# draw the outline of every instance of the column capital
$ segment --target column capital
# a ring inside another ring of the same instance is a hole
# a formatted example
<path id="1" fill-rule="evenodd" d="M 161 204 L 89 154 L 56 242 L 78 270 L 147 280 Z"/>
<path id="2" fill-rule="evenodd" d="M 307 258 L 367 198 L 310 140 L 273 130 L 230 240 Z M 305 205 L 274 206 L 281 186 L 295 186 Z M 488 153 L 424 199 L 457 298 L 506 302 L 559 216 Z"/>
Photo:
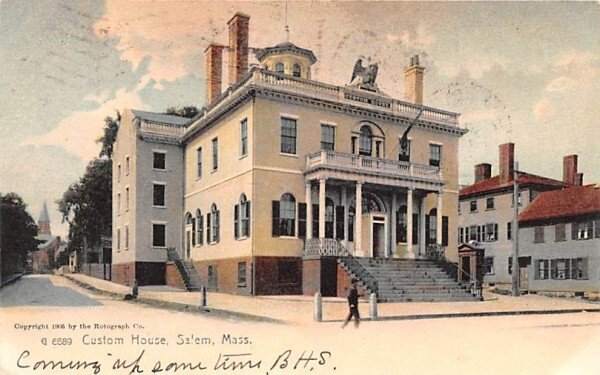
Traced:
<path id="1" fill-rule="evenodd" d="M 305 180 L 305 185 L 308 187 L 312 187 L 312 180 L 308 179 L 309 180 Z"/>

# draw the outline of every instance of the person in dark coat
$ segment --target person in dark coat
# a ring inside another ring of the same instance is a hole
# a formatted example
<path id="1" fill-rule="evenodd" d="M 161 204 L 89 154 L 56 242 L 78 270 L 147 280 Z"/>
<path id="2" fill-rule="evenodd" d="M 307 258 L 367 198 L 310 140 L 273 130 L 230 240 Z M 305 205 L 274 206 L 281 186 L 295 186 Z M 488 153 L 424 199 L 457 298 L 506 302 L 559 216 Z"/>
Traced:
<path id="1" fill-rule="evenodd" d="M 355 328 L 358 328 L 360 323 L 360 317 L 358 307 L 358 301 L 359 295 L 357 288 L 357 281 L 352 279 L 351 287 L 348 291 L 347 297 L 349 306 L 349 313 L 344 322 L 341 328 L 345 328 L 349 322 L 354 316 L 354 324 Z"/>

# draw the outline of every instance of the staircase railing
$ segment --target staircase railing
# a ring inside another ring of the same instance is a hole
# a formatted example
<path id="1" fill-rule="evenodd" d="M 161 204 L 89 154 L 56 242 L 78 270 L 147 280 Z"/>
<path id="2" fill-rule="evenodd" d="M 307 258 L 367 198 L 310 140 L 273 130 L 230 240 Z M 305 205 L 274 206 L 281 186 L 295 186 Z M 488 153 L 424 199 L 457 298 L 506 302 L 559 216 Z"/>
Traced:
<path id="1" fill-rule="evenodd" d="M 338 244 L 339 248 L 340 259 L 345 263 L 347 267 L 356 277 L 360 278 L 371 293 L 377 294 L 379 289 L 378 282 L 376 278 L 360 261 L 343 246 L 340 242 L 336 240 Z"/>
<path id="2" fill-rule="evenodd" d="M 175 248 L 167 248 L 167 258 L 169 261 L 173 261 L 177 268 L 178 272 L 182 278 L 185 286 L 188 290 L 192 284 L 191 278 L 190 277 L 186 270 L 182 260 L 177 252 Z"/>
<path id="3" fill-rule="evenodd" d="M 466 275 L 469 280 L 468 286 L 471 294 L 478 298 L 482 299 L 482 282 L 472 278 L 470 274 L 463 269 L 457 264 L 448 260 L 445 256 L 443 246 L 436 244 L 430 244 L 426 249 L 426 255 L 428 259 L 432 261 L 452 278 L 460 284 L 458 285 L 463 285 L 463 280 L 462 275 Z"/>

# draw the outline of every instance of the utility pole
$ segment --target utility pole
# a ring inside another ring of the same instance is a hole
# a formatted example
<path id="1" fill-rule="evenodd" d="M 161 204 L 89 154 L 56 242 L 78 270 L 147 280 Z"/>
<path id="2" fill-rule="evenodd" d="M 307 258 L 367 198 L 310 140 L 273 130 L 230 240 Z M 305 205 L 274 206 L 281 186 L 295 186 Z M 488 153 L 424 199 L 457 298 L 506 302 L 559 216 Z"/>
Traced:
<path id="1" fill-rule="evenodd" d="M 519 296 L 520 273 L 518 261 L 518 257 L 519 251 L 518 247 L 519 231 L 518 214 L 519 216 L 519 204 L 518 200 L 519 195 L 518 172 L 518 163 L 514 161 L 513 182 L 513 205 L 514 211 L 512 227 L 512 267 L 512 296 Z"/>

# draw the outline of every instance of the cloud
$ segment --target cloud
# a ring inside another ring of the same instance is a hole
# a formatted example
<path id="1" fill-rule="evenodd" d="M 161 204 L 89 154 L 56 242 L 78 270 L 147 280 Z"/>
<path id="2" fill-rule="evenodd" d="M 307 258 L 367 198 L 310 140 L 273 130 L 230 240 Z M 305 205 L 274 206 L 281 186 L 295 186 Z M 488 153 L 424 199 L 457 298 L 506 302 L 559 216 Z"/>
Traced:
<path id="1" fill-rule="evenodd" d="M 448 77 L 454 77 L 464 71 L 469 77 L 476 79 L 482 78 L 484 74 L 495 68 L 499 68 L 506 70 L 508 66 L 508 60 L 503 57 L 491 57 L 485 54 L 471 53 L 469 59 L 461 59 L 457 61 L 455 59 L 441 60 L 435 61 L 440 73 Z"/>
<path id="2" fill-rule="evenodd" d="M 552 80 L 551 82 L 546 85 L 546 90 L 550 92 L 560 92 L 566 90 L 574 86 L 574 81 L 568 77 L 562 76 Z"/>
<path id="3" fill-rule="evenodd" d="M 412 32 L 409 30 L 403 30 L 402 35 L 388 34 L 386 35 L 386 39 L 391 42 L 401 41 L 403 45 L 413 48 L 421 48 L 432 44 L 437 41 L 437 37 L 422 24 L 421 24 Z"/>
<path id="4" fill-rule="evenodd" d="M 536 118 L 539 120 L 548 118 L 553 115 L 554 111 L 554 109 L 548 98 L 545 98 L 541 100 L 534 106 L 533 112 Z"/>
<path id="5" fill-rule="evenodd" d="M 553 79 L 546 85 L 546 89 L 551 92 L 560 92 L 575 87 L 579 88 L 589 86 L 593 81 L 600 70 L 600 55 L 587 51 L 570 51 L 562 54 L 556 58 L 553 64 L 553 70 L 562 76 Z"/>

